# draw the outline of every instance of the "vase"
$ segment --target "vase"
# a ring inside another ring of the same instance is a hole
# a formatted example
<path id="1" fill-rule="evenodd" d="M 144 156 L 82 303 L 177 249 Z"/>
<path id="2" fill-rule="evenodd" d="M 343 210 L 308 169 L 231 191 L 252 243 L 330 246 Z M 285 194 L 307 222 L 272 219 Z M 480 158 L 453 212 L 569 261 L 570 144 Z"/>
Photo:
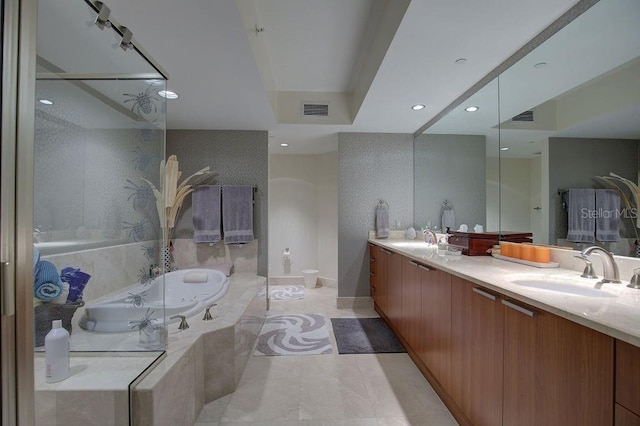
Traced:
<path id="1" fill-rule="evenodd" d="M 161 246 L 160 257 L 160 262 L 164 273 L 171 272 L 172 268 L 171 266 L 172 262 L 171 246 L 164 246 L 162 248 Z"/>

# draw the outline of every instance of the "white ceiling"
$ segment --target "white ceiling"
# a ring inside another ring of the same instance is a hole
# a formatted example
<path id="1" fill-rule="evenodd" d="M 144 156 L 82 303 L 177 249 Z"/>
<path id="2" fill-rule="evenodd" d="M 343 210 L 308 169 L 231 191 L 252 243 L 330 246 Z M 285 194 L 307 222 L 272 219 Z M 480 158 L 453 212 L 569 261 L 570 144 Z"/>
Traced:
<path id="1" fill-rule="evenodd" d="M 379 23 L 375 11 L 386 10 L 395 0 L 236 0 L 106 0 L 114 18 L 132 30 L 134 38 L 170 73 L 168 88 L 181 94 L 179 100 L 168 102 L 168 129 L 268 130 L 270 134 L 270 153 L 320 153 L 337 149 L 337 132 L 388 132 L 413 133 L 486 74 L 575 4 L 577 0 L 486 0 L 479 2 L 464 0 L 411 0 L 351 125 L 278 124 L 269 97 L 269 91 L 250 42 L 251 38 L 261 37 L 276 91 L 345 92 L 351 91 L 361 72 L 355 61 L 370 46 L 369 31 Z M 238 5 L 241 1 L 253 3 L 256 23 L 248 27 Z M 428 107 L 417 113 L 409 108 L 416 103 L 425 103 Z M 454 64 L 457 58 L 467 58 L 465 65 Z M 278 146 L 282 140 L 291 146 L 285 149 Z M 265 31 L 255 32 L 256 25 Z"/>

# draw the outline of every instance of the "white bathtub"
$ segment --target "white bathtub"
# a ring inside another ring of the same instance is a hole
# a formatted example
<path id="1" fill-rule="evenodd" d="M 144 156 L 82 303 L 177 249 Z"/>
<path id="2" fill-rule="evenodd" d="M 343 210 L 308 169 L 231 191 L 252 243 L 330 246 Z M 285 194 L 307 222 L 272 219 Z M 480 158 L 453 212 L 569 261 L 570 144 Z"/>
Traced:
<path id="1" fill-rule="evenodd" d="M 148 285 L 139 285 L 96 302 L 85 305 L 84 313 L 78 323 L 84 330 L 103 332 L 127 332 L 133 330 L 131 321 L 142 319 L 150 308 L 154 312 L 150 317 L 162 320 L 163 312 L 167 323 L 180 321 L 178 319 L 170 320 L 172 315 L 182 315 L 189 317 L 203 311 L 206 307 L 220 299 L 226 294 L 229 285 L 229 281 L 225 274 L 219 271 L 210 269 L 187 269 L 168 273 L 155 279 Z M 183 280 L 186 274 L 207 274 L 207 282 L 197 283 L 185 283 Z"/>

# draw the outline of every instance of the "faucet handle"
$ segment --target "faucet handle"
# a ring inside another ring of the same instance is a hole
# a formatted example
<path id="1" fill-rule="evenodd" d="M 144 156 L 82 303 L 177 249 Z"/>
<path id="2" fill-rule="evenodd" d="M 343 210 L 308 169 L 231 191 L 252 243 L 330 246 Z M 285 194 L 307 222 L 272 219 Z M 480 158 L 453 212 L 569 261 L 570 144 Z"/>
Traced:
<path id="1" fill-rule="evenodd" d="M 170 319 L 180 318 L 181 321 L 180 322 L 178 329 L 180 330 L 184 330 L 189 328 L 189 326 L 184 315 L 173 315 L 175 316 L 171 316 Z"/>
<path id="2" fill-rule="evenodd" d="M 583 260 L 586 263 L 585 268 L 581 277 L 586 278 L 598 278 L 593 269 L 592 262 L 584 255 L 577 255 L 573 257 Z"/>
<path id="3" fill-rule="evenodd" d="M 640 268 L 637 268 L 633 270 L 634 274 L 630 281 L 630 282 L 627 286 L 627 287 L 636 289 L 640 289 Z"/>
<path id="4" fill-rule="evenodd" d="M 208 321 L 213 319 L 212 314 L 211 316 L 210 310 L 211 308 L 217 305 L 218 304 L 213 304 L 211 305 L 206 307 L 205 313 L 203 319 L 204 321 Z"/>

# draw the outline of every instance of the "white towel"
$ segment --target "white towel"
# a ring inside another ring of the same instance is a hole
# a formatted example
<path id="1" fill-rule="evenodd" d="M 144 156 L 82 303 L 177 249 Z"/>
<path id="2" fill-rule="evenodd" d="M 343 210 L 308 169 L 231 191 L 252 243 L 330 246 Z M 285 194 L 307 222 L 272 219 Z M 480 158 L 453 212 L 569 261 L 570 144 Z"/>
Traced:
<path id="1" fill-rule="evenodd" d="M 617 190 L 611 189 L 599 189 L 595 191 L 596 225 L 596 239 L 602 242 L 615 242 L 619 241 L 619 224 L 620 196 Z"/>
<path id="2" fill-rule="evenodd" d="M 199 271 L 189 271 L 191 272 L 186 272 L 183 277 L 183 283 L 206 283 L 208 280 L 208 274 L 207 272 Z"/>
<path id="3" fill-rule="evenodd" d="M 595 221 L 594 217 L 595 209 L 595 189 L 570 189 L 567 194 L 568 212 L 568 229 L 567 240 L 573 242 L 584 242 L 593 243 L 595 240 Z"/>
<path id="4" fill-rule="evenodd" d="M 222 209 L 224 244 L 242 244 L 251 242 L 254 238 L 253 229 L 253 187 L 245 185 L 230 185 L 222 187 Z"/>
<path id="5" fill-rule="evenodd" d="M 456 229 L 455 228 L 455 215 L 454 211 L 451 207 L 450 209 L 445 209 L 442 214 L 441 223 L 443 232 L 446 232 L 447 228 L 449 228 L 452 230 Z"/>
<path id="6" fill-rule="evenodd" d="M 389 215 L 387 207 L 383 204 L 379 204 L 376 206 L 375 215 L 376 238 L 388 238 L 390 229 L 389 224 Z"/>

